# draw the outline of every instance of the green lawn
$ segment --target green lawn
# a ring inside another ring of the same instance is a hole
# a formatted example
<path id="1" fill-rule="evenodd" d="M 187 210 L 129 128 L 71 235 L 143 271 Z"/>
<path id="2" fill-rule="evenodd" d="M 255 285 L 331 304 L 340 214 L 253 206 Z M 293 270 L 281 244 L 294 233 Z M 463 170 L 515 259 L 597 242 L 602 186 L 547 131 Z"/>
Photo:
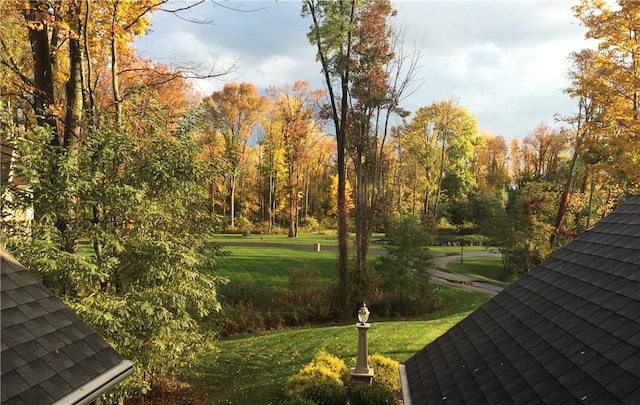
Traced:
<path id="1" fill-rule="evenodd" d="M 218 274 L 232 281 L 259 281 L 264 284 L 285 286 L 288 282 L 290 271 L 297 268 L 308 267 L 314 270 L 316 282 L 326 282 L 336 279 L 336 271 L 337 253 L 325 251 L 316 252 L 311 250 L 299 250 L 284 248 L 229 247 L 224 249 L 232 254 L 224 257 L 216 258 Z"/>
<path id="2" fill-rule="evenodd" d="M 504 270 L 501 257 L 479 257 L 477 258 L 465 258 L 461 264 L 459 261 L 451 262 L 447 267 L 449 270 L 475 278 L 479 280 L 483 280 L 495 283 L 506 284 L 501 280 Z"/>
<path id="3" fill-rule="evenodd" d="M 206 355 L 189 371 L 187 377 L 196 386 L 208 393 L 209 397 L 208 405 L 232 404 L 243 405 L 278 403 L 286 379 L 294 374 L 322 348 L 350 363 L 357 350 L 357 333 L 353 323 L 348 325 L 294 329 L 223 340 L 217 342 L 217 350 Z M 371 327 L 368 333 L 370 354 L 378 353 L 403 362 L 489 299 L 488 296 L 443 286 L 440 291 L 447 304 L 445 309 L 418 320 L 376 322 L 375 313 L 370 316 Z"/>

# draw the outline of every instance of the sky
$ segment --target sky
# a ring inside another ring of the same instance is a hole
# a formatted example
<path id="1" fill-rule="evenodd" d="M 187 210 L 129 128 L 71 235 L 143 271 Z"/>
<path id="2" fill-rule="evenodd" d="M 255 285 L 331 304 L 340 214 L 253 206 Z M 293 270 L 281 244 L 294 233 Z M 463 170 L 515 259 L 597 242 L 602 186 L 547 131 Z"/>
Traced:
<path id="1" fill-rule="evenodd" d="M 584 38 L 585 29 L 573 15 L 570 7 L 579 1 L 550 0 L 542 1 L 520 0 L 429 0 L 397 1 L 392 3 L 398 12 L 395 23 L 405 29 L 405 48 L 408 52 L 418 47 L 422 54 L 412 93 L 401 105 L 412 113 L 418 108 L 441 100 L 453 98 L 477 118 L 479 130 L 502 136 L 506 139 L 523 138 L 542 122 L 556 128 L 560 126 L 553 117 L 569 115 L 577 110 L 577 103 L 562 92 L 568 85 L 569 54 L 595 45 Z M 325 89 L 320 66 L 315 59 L 315 49 L 308 41 L 306 35 L 312 20 L 300 16 L 301 1 L 214 1 L 206 0 L 203 4 L 182 15 L 182 20 L 171 13 L 157 12 L 152 15 L 152 25 L 148 33 L 134 43 L 142 57 L 172 66 L 195 63 L 222 69 L 235 63 L 236 70 L 220 78 L 199 80 L 193 85 L 206 96 L 221 89 L 227 81 L 252 82 L 262 93 L 270 86 L 281 87 L 299 80 L 308 80 L 313 89 Z M 184 20 L 196 19 L 207 24 L 189 22 Z M 176 1 L 175 7 L 183 6 L 185 1 Z"/>

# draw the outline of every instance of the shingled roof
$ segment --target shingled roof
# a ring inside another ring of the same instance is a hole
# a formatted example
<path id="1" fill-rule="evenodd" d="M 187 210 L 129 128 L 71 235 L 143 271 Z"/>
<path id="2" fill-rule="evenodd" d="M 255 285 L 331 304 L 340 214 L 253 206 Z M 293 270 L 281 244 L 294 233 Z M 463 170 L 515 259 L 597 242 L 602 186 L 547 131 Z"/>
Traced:
<path id="1" fill-rule="evenodd" d="M 90 403 L 133 371 L 133 364 L 119 355 L 115 350 L 5 250 L 0 246 L 1 291 L 1 401 L 2 405 L 17 404 L 85 404 Z"/>
<path id="2" fill-rule="evenodd" d="M 401 368 L 405 404 L 562 404 L 581 403 L 604 404 L 640 404 L 640 196 L 635 196 L 589 230 L 552 255 L 522 278 L 508 287 L 408 360 Z"/>

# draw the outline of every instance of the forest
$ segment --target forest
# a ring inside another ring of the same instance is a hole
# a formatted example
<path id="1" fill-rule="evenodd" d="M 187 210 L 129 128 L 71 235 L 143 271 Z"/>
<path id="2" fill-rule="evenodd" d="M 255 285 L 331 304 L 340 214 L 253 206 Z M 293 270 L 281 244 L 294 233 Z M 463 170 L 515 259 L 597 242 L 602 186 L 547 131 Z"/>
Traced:
<path id="1" fill-rule="evenodd" d="M 301 1 L 301 16 L 309 21 L 308 42 L 315 49 L 326 87 L 312 89 L 308 82 L 280 83 L 262 91 L 250 83 L 225 82 L 221 90 L 202 95 L 193 88 L 191 78 L 225 77 L 225 71 L 190 68 L 176 69 L 138 56 L 132 43 L 149 29 L 151 13 L 180 11 L 168 0 L 109 1 L 77 0 L 62 1 L 0 1 L 0 132 L 3 152 L 1 219 L 2 243 L 27 267 L 40 270 L 39 277 L 121 353 L 137 362 L 136 375 L 115 394 L 125 398 L 171 378 L 175 370 L 215 343 L 216 333 L 206 319 L 223 309 L 216 291 L 228 281 L 215 274 L 215 257 L 225 253 L 215 242 L 215 234 L 226 233 L 297 235 L 316 232 L 337 234 L 336 284 L 332 306 L 333 319 L 342 319 L 362 298 L 355 292 L 375 289 L 368 257 L 372 234 L 392 231 L 397 241 L 419 247 L 439 242 L 438 230 L 447 227 L 474 241 L 498 247 L 503 253 L 506 278 L 513 280 L 598 221 L 638 189 L 640 177 L 640 85 L 640 2 L 619 0 L 615 6 L 596 0 L 580 0 L 572 10 L 598 48 L 577 50 L 569 56 L 566 91 L 576 102 L 576 115 L 555 118 L 562 124 L 557 130 L 543 121 L 522 138 L 507 142 L 501 135 L 479 131 L 475 116 L 453 97 L 428 103 L 414 111 L 406 111 L 401 103 L 419 68 L 420 49 L 404 49 L 390 0 Z"/>

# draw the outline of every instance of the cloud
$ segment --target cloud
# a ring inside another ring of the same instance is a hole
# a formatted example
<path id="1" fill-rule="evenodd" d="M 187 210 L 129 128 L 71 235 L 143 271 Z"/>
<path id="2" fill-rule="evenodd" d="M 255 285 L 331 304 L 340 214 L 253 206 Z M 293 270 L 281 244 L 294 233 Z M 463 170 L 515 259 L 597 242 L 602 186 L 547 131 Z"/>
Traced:
<path id="1" fill-rule="evenodd" d="M 397 22 L 406 28 L 406 46 L 411 49 L 415 43 L 422 43 L 423 57 L 417 79 L 425 83 L 416 93 L 407 98 L 404 107 L 412 111 L 438 100 L 454 97 L 478 119 L 479 127 L 508 138 L 524 136 L 543 120 L 552 125 L 554 114 L 567 114 L 574 109 L 574 103 L 561 90 L 568 85 L 566 74 L 569 53 L 585 47 L 584 30 L 573 17 L 571 7 L 574 1 L 505 1 L 394 1 L 398 13 Z M 307 79 L 314 88 L 323 88 L 324 84 L 319 65 L 315 60 L 315 49 L 306 39 L 311 20 L 300 17 L 301 1 L 237 1 L 221 3 L 225 8 L 207 3 L 197 8 L 197 18 L 214 21 L 208 25 L 187 23 L 168 13 L 154 13 L 152 32 L 136 43 L 146 56 L 164 63 L 181 60 L 216 62 L 222 65 L 238 61 L 238 70 L 222 80 L 201 81 L 196 85 L 206 94 L 221 89 L 225 80 L 252 82 L 262 91 L 271 86 L 280 86 Z M 255 12 L 239 12 L 228 9 L 233 7 Z"/>

